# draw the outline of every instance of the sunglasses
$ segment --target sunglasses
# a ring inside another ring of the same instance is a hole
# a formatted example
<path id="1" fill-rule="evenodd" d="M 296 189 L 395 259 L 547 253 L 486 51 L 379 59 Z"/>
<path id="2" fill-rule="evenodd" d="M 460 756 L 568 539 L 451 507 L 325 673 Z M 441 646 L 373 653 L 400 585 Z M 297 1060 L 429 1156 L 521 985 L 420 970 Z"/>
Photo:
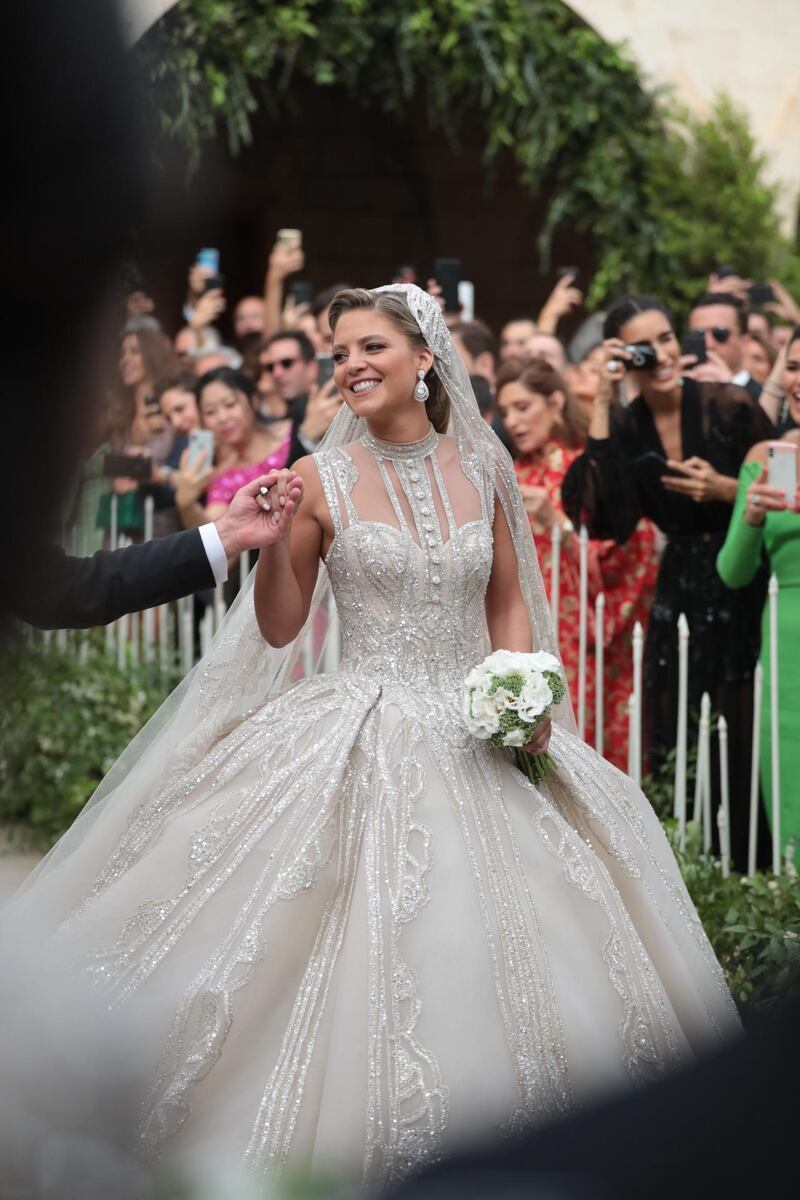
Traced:
<path id="1" fill-rule="evenodd" d="M 285 370 L 289 369 L 299 361 L 299 356 L 292 358 L 285 358 L 279 359 L 272 363 L 264 364 L 261 367 L 261 373 L 273 374 L 275 370 L 278 366 Z"/>
<path id="2" fill-rule="evenodd" d="M 708 329 L 699 329 L 694 331 L 702 333 L 710 332 L 713 338 L 717 343 L 722 344 L 726 343 L 731 335 L 731 330 L 726 327 L 713 326 Z"/>

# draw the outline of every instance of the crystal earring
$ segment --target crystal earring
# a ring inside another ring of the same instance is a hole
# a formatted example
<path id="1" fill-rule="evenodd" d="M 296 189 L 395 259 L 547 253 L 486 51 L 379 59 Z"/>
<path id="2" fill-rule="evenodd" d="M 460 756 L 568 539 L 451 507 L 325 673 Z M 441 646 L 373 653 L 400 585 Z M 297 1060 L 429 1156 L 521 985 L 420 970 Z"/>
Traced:
<path id="1" fill-rule="evenodd" d="M 429 389 L 425 382 L 425 371 L 421 369 L 418 372 L 418 382 L 413 390 L 414 398 L 420 403 L 425 403 L 428 399 L 430 394 Z"/>

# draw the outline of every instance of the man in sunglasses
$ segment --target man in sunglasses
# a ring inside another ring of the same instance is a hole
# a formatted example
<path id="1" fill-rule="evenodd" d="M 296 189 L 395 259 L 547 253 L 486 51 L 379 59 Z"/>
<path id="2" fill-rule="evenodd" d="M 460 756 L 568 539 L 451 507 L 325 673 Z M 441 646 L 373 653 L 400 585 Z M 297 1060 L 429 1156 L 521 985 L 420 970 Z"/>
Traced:
<path id="1" fill-rule="evenodd" d="M 317 390 L 318 364 L 312 343 L 305 333 L 299 330 L 277 332 L 266 340 L 259 354 L 259 369 L 270 376 L 276 393 L 286 405 L 287 414 L 292 419 L 292 438 L 289 455 L 289 464 L 309 453 L 313 453 L 336 413 L 340 403 L 338 392 L 332 380 Z"/>
<path id="2" fill-rule="evenodd" d="M 689 317 L 689 330 L 704 332 L 707 361 L 688 372 L 697 380 L 703 381 L 732 383 L 744 388 L 753 399 L 758 401 L 761 393 L 761 385 L 743 368 L 744 341 L 747 331 L 747 311 L 739 299 L 731 293 L 711 292 L 702 296 L 695 302 Z"/>

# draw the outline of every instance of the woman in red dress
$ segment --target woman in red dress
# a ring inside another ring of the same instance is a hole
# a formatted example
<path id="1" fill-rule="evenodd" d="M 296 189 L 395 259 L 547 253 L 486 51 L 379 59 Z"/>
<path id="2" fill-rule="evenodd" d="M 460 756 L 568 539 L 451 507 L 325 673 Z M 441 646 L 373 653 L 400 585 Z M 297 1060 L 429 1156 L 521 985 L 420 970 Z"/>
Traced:
<path id="1" fill-rule="evenodd" d="M 557 522 L 561 527 L 559 646 L 575 703 L 578 693 L 579 623 L 579 537 L 561 507 L 561 485 L 568 468 L 583 449 L 587 421 L 559 374 L 541 358 L 525 362 L 510 362 L 498 372 L 496 405 L 516 449 L 516 475 L 529 517 L 547 592 L 551 592 L 551 529 Z M 643 520 L 630 540 L 621 546 L 612 541 L 589 540 L 585 736 L 588 743 L 595 744 L 595 693 L 594 610 L 597 594 L 605 594 L 604 654 L 604 756 L 623 770 L 627 769 L 628 739 L 628 699 L 633 687 L 632 634 L 637 620 L 646 628 L 657 572 L 656 530 L 650 522 Z"/>

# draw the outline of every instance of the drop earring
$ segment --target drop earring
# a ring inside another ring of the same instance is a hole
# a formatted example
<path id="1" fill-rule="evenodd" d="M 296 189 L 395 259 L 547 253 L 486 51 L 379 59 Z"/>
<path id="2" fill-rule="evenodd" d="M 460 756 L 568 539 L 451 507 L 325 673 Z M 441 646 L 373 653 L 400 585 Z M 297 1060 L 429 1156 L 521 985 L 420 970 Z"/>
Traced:
<path id="1" fill-rule="evenodd" d="M 420 403 L 425 403 L 428 399 L 430 394 L 429 389 L 425 382 L 425 371 L 421 369 L 418 372 L 418 382 L 413 390 L 414 398 Z"/>

